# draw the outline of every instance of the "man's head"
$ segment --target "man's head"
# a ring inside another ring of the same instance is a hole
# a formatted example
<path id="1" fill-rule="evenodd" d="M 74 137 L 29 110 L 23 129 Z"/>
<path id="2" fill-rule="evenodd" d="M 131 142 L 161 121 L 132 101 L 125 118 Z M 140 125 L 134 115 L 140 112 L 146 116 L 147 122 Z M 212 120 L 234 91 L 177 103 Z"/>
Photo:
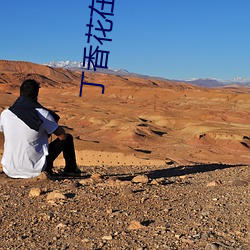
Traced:
<path id="1" fill-rule="evenodd" d="M 39 83 L 32 79 L 27 79 L 29 80 L 25 80 L 20 87 L 20 96 L 30 97 L 33 98 L 37 98 L 40 86 L 39 87 Z"/>

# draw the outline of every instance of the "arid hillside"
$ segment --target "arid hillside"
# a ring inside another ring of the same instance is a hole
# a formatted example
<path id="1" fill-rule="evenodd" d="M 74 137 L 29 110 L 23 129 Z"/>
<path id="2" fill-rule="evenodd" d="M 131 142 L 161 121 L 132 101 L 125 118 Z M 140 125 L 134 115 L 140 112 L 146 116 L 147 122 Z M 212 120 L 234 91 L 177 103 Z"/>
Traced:
<path id="1" fill-rule="evenodd" d="M 93 73 L 86 73 L 85 82 L 105 84 L 105 93 L 101 95 L 101 87 L 83 86 L 82 97 L 79 97 L 81 73 L 24 62 L 0 61 L 0 112 L 11 105 L 19 95 L 19 86 L 24 79 L 33 78 L 41 83 L 39 100 L 41 104 L 55 110 L 61 117 L 60 124 L 74 136 L 79 167 L 83 172 L 81 176 L 71 177 L 56 174 L 48 177 L 44 172 L 38 178 L 13 180 L 0 171 L 0 249 L 44 249 L 125 250 L 129 249 L 142 250 L 223 250 L 228 249 L 249 250 L 249 196 L 250 128 L 250 101 L 248 88 L 231 87 L 220 89 L 207 89 L 169 81 Z M 55 172 L 62 171 L 64 164 L 61 158 L 57 160 Z M 3 134 L 0 132 L 0 157 L 3 151 Z"/>
<path id="2" fill-rule="evenodd" d="M 213 163 L 246 164 L 250 162 L 250 152 L 247 145 L 248 139 L 243 140 L 243 136 L 248 136 L 250 129 L 250 117 L 249 110 L 250 106 L 249 89 L 245 88 L 206 89 L 190 85 L 153 79 L 145 79 L 136 77 L 101 74 L 97 72 L 85 74 L 84 82 L 99 83 L 105 85 L 105 93 L 101 95 L 101 88 L 84 85 L 81 98 L 79 96 L 81 77 L 81 72 L 70 71 L 63 69 L 56 69 L 46 66 L 25 62 L 0 61 L 0 111 L 12 104 L 18 95 L 19 86 L 23 79 L 33 78 L 39 81 L 42 86 L 39 99 L 42 104 L 57 111 L 61 118 L 60 123 L 74 135 L 78 152 L 78 160 L 80 164 L 85 165 L 107 164 L 112 165 L 137 164 L 141 165 L 162 164 L 169 162 L 174 162 L 178 164 L 201 163 Z"/>

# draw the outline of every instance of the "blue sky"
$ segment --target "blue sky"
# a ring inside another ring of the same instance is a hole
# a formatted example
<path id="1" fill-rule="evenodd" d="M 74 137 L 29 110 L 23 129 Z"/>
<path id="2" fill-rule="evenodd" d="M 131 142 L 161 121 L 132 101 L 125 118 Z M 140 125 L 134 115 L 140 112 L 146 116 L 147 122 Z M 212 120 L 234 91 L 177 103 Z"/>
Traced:
<path id="1" fill-rule="evenodd" d="M 99 48 L 109 51 L 108 67 L 128 69 L 128 71 L 171 79 L 183 79 L 203 77 L 211 77 L 229 80 L 236 77 L 250 78 L 250 0 L 244 0 L 115 0 L 114 11 L 114 17 L 109 17 L 113 22 L 113 30 L 107 33 L 107 37 L 111 38 L 113 42 L 106 42 Z M 37 63 L 65 60 L 82 61 L 84 48 L 95 44 L 93 37 L 88 45 L 85 33 L 89 30 L 85 25 L 89 23 L 90 11 L 88 7 L 92 0 L 45 0 L 41 1 L 27 0 L 2 0 L 0 4 L 0 59 L 29 61 Z M 93 20 L 97 21 L 97 15 L 94 14 Z"/>

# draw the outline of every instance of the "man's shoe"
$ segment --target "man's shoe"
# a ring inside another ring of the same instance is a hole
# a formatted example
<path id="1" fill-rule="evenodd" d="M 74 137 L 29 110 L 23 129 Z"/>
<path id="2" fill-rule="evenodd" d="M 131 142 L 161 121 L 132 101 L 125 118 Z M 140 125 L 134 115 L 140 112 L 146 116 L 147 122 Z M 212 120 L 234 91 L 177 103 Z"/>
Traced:
<path id="1" fill-rule="evenodd" d="M 48 168 L 47 168 L 43 171 L 50 175 L 53 175 L 54 173 L 52 169 Z"/>
<path id="2" fill-rule="evenodd" d="M 81 175 L 82 171 L 77 167 L 76 167 L 72 169 L 66 169 L 64 170 L 64 174 L 69 175 Z"/>

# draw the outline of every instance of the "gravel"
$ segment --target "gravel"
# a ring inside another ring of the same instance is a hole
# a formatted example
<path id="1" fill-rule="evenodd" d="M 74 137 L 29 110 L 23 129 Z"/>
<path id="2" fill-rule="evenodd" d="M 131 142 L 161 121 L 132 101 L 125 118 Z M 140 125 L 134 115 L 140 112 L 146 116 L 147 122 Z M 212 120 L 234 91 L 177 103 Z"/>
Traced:
<path id="1" fill-rule="evenodd" d="M 250 215 L 249 192 L 250 173 L 249 166 L 235 166 L 215 164 L 210 165 L 178 166 L 128 166 L 124 167 L 92 166 L 83 166 L 84 174 L 80 177 L 71 177 L 55 176 L 51 178 L 15 179 L 11 179 L 0 173 L 0 195 L 1 199 L 0 208 L 0 249 L 93 249 L 133 249 L 137 250 L 170 249 L 225 249 L 248 250 L 250 245 L 249 236 L 249 219 Z"/>

